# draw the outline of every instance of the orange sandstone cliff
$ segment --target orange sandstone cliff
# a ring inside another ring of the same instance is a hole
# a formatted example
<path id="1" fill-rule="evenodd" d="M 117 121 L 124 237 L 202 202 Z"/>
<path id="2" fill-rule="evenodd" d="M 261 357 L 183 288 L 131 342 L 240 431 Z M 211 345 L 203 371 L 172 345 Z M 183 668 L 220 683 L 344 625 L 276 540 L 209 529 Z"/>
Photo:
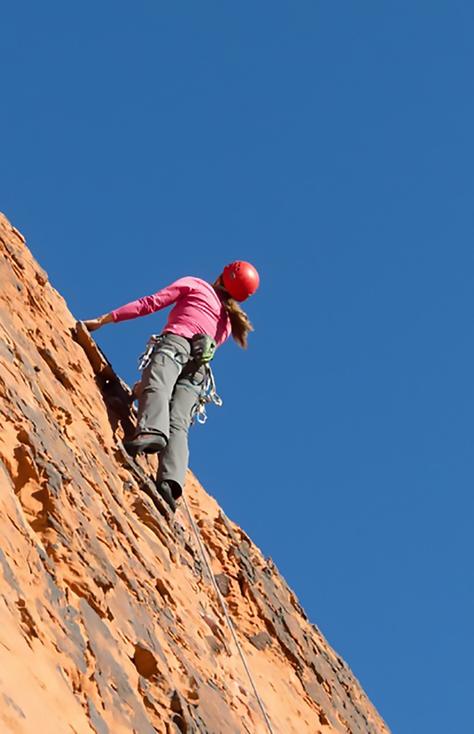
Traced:
<path id="1" fill-rule="evenodd" d="M 82 326 L 77 326 L 65 303 L 31 255 L 20 233 L 0 214 L 0 732 L 47 734 L 175 734 L 264 734 L 271 729 L 275 734 L 388 734 L 388 730 L 349 669 L 306 616 L 297 599 L 275 567 L 189 473 L 185 494 L 211 558 L 212 567 L 268 718 L 264 718 L 224 616 L 183 507 L 173 516 L 149 497 L 155 459 L 130 460 L 119 441 L 135 420 L 128 389 L 118 378 Z"/>

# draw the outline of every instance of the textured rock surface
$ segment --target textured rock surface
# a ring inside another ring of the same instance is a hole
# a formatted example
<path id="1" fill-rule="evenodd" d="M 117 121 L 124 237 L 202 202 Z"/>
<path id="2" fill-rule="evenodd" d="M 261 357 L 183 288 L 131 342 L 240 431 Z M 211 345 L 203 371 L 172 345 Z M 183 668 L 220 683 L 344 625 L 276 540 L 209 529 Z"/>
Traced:
<path id="1" fill-rule="evenodd" d="M 164 507 L 157 508 L 146 492 L 151 491 L 152 459 L 131 461 L 120 447 L 120 438 L 134 423 L 126 386 L 120 382 L 84 330 L 76 330 L 75 320 L 28 250 L 21 235 L 0 215 L 0 674 L 0 732 L 47 734 L 163 733 L 258 734 L 268 731 L 199 553 L 183 507 L 171 518 Z M 389 732 L 352 674 L 309 620 L 276 568 L 223 512 L 190 473 L 185 493 L 211 555 L 213 567 L 275 734 L 379 733 Z"/>

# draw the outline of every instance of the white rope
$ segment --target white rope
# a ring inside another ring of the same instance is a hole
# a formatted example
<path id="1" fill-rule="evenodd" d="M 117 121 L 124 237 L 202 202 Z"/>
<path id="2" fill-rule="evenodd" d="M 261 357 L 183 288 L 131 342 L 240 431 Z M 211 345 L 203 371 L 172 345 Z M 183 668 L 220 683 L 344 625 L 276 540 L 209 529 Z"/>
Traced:
<path id="1" fill-rule="evenodd" d="M 249 679 L 269 733 L 274 734 L 270 721 L 264 707 L 263 702 L 259 694 L 255 683 L 236 633 L 234 625 L 227 610 L 225 601 L 219 588 L 210 564 L 204 544 L 185 497 L 183 496 L 183 501 L 201 553 L 204 563 L 221 605 L 223 612 L 232 635 L 245 670 Z"/>

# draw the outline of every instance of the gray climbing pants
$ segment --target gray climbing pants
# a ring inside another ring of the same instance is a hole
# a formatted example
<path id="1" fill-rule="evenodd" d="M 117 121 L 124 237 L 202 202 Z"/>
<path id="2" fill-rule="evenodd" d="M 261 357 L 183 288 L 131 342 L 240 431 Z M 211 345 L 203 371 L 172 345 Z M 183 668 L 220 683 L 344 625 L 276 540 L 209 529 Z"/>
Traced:
<path id="1" fill-rule="evenodd" d="M 189 460 L 188 435 L 193 409 L 198 400 L 204 385 L 206 374 L 205 367 L 195 368 L 190 361 L 191 348 L 190 343 L 186 338 L 166 332 L 159 343 L 155 346 L 149 363 L 143 371 L 138 410 L 138 419 L 136 433 L 160 433 L 168 442 L 160 454 L 157 481 L 169 481 L 176 499 L 182 494 Z"/>

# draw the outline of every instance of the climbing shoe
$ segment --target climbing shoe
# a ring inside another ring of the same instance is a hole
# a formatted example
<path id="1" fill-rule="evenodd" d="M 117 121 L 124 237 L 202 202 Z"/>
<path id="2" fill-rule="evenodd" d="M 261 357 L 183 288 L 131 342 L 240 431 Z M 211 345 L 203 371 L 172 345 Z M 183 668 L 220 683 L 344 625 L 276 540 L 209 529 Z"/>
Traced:
<path id="1" fill-rule="evenodd" d="M 170 508 L 173 513 L 176 509 L 176 503 L 173 494 L 172 489 L 169 482 L 165 481 L 161 481 L 156 484 L 157 491 Z"/>
<path id="2" fill-rule="evenodd" d="M 152 454 L 153 453 L 158 453 L 163 450 L 167 443 L 166 437 L 158 433 L 140 433 L 135 438 L 123 442 L 125 450 L 133 457 L 140 453 Z"/>

